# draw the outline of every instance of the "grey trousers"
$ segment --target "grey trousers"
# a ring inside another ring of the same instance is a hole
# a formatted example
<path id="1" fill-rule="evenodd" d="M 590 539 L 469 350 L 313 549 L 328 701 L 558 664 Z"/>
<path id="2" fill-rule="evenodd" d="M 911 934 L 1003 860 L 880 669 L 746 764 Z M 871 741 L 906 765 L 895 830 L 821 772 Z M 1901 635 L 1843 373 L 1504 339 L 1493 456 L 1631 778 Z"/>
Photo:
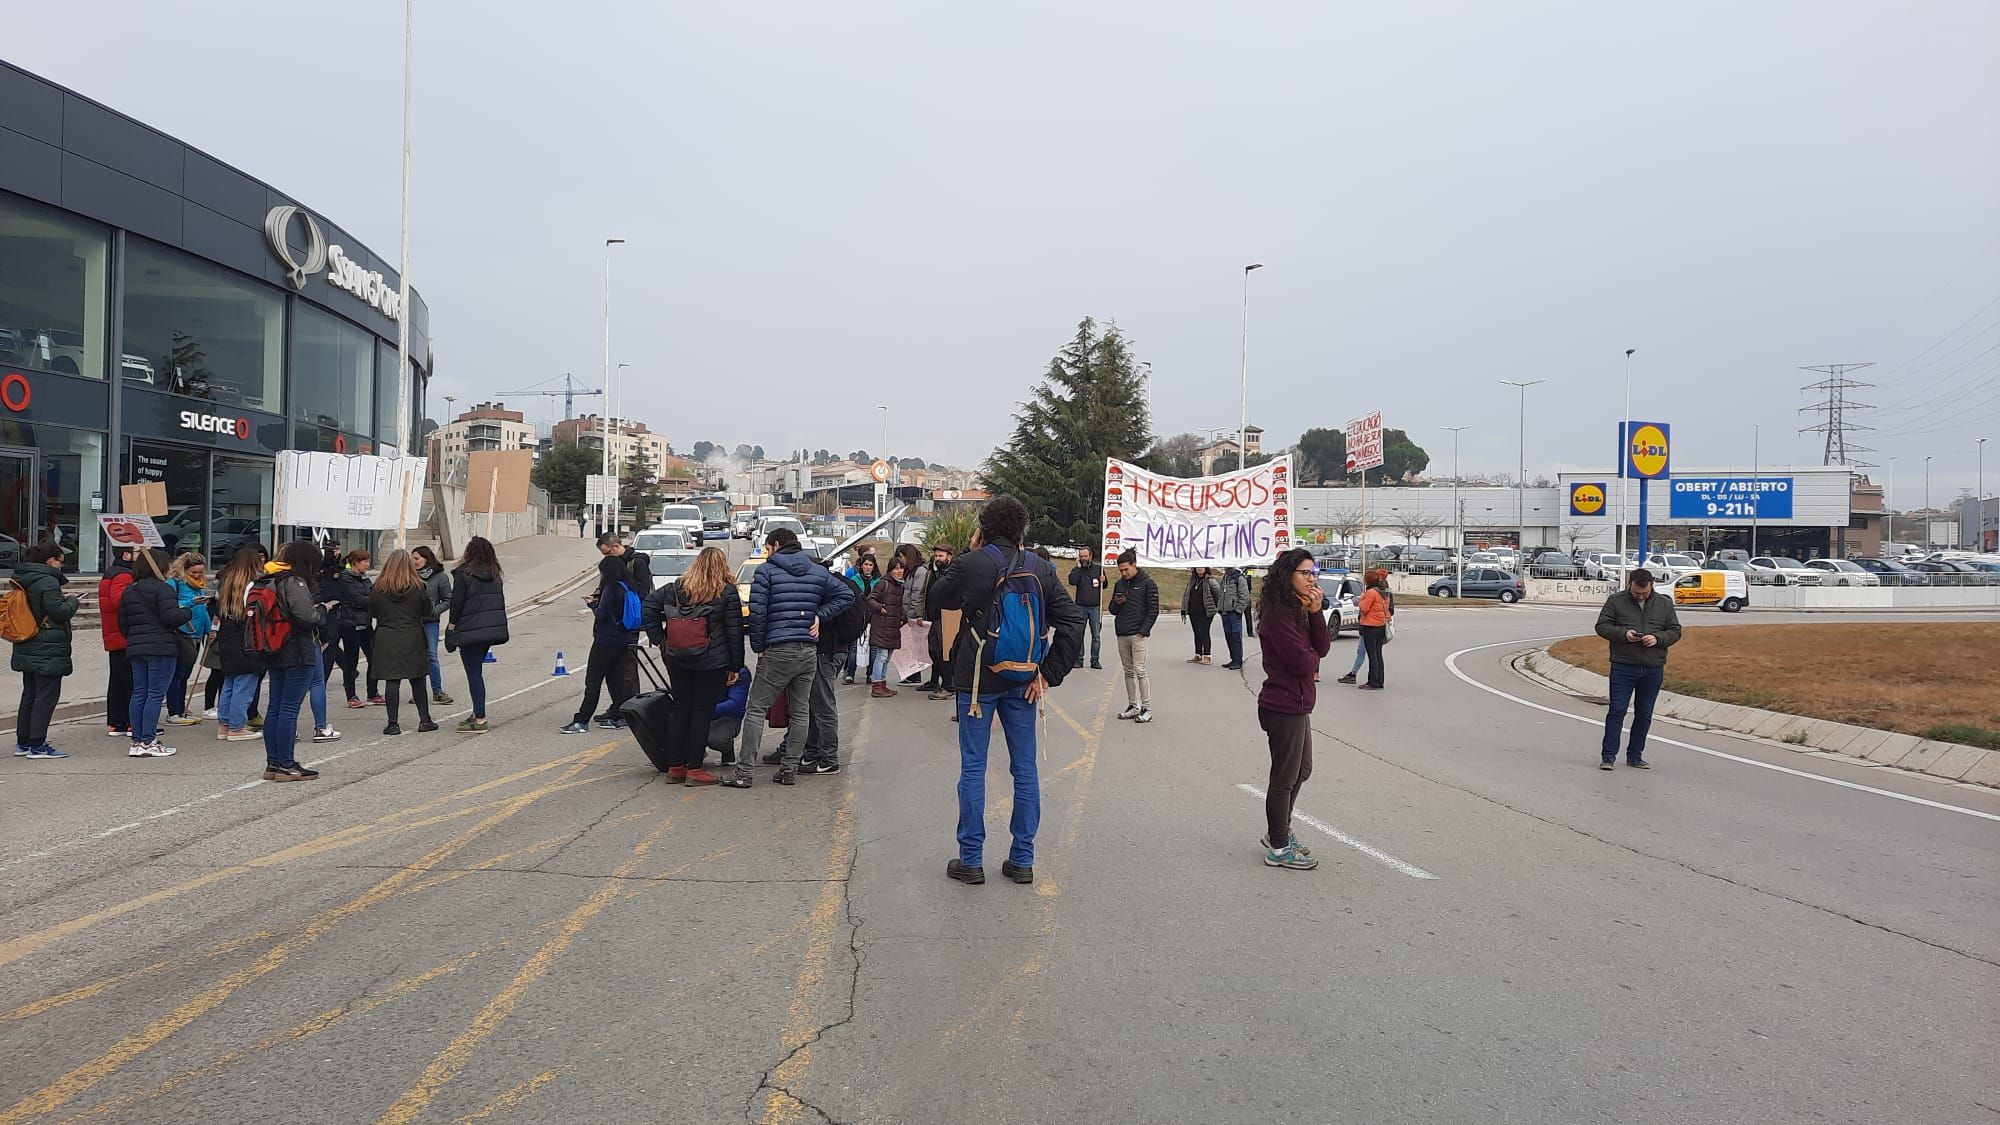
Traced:
<path id="1" fill-rule="evenodd" d="M 1121 663 L 1123 667 L 1128 704 L 1145 709 L 1150 709 L 1150 683 L 1147 671 L 1147 660 L 1150 644 L 1150 638 L 1135 634 L 1131 635 L 1121 635 L 1116 638 Z"/>
<path id="2" fill-rule="evenodd" d="M 781 771 L 796 773 L 810 722 L 810 691 L 818 668 L 818 654 L 815 644 L 796 642 L 774 645 L 759 656 L 747 702 L 735 775 L 747 779 L 752 775 L 751 767 L 758 762 L 766 718 L 779 693 L 787 697 L 788 724 L 781 748 L 782 755 Z"/>
<path id="3" fill-rule="evenodd" d="M 845 652 L 819 653 L 817 670 L 810 691 L 810 720 L 808 736 L 803 758 L 839 764 L 839 734 L 836 686 L 844 668 L 846 656 Z"/>

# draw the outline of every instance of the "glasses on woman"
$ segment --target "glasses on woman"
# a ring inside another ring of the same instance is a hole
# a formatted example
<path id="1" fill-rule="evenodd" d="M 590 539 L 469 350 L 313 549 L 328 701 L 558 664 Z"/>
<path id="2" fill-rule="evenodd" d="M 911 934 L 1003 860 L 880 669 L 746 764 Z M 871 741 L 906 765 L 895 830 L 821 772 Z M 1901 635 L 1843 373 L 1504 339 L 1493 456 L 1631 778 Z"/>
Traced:
<path id="1" fill-rule="evenodd" d="M 1309 577 L 1316 577 L 1319 572 L 1317 568 L 1312 566 L 1302 566 L 1297 569 L 1297 573 L 1301 573 Z"/>

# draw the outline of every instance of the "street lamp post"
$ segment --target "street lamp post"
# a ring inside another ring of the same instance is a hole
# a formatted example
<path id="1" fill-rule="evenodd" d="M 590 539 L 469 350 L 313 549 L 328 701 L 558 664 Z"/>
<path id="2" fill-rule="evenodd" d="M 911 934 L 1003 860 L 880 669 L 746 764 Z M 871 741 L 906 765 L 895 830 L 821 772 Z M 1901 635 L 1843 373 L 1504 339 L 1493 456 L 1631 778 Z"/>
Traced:
<path id="1" fill-rule="evenodd" d="M 1247 467 L 1247 346 L 1248 322 L 1248 283 L 1250 272 L 1263 267 L 1263 263 L 1252 263 L 1244 266 L 1243 277 L 1242 323 L 1241 333 L 1238 464 L 1239 469 Z"/>
<path id="2" fill-rule="evenodd" d="M 1621 560 L 1624 559 L 1625 529 L 1628 519 L 1628 478 L 1624 468 L 1629 458 L 1626 448 L 1629 442 L 1628 425 L 1631 413 L 1631 360 L 1637 349 L 1628 347 L 1625 351 L 1624 379 L 1625 399 L 1624 411 L 1620 423 L 1620 444 L 1618 474 L 1620 482 L 1619 493 L 1619 520 L 1616 536 L 1616 549 Z"/>
<path id="3" fill-rule="evenodd" d="M 1462 590 L 1464 554 L 1462 548 L 1462 511 L 1459 505 L 1460 478 L 1458 452 L 1458 436 L 1461 431 L 1472 427 L 1466 426 L 1443 427 L 1453 434 L 1453 484 L 1452 507 L 1454 528 L 1451 548 L 1457 571 L 1457 583 L 1454 587 L 1454 594 L 1459 595 Z"/>
<path id="4" fill-rule="evenodd" d="M 1923 515 L 1925 551 L 1931 551 L 1933 544 L 1931 530 L 1931 510 L 1930 467 L 1933 457 L 1928 455 L 1924 459 L 1925 466 L 1924 517 Z"/>
<path id="5" fill-rule="evenodd" d="M 600 428 L 603 452 L 601 475 L 611 476 L 609 421 L 612 398 L 611 321 L 611 247 L 625 243 L 623 238 L 607 238 L 604 242 L 603 364 L 603 384 L 606 394 L 606 405 Z M 605 528 L 603 505 L 600 505 L 600 535 Z M 614 496 L 611 510 L 614 521 L 616 508 Z"/>
<path id="6" fill-rule="evenodd" d="M 1542 379 L 1527 381 L 1500 380 L 1502 384 L 1518 388 L 1520 392 L 1520 402 L 1517 473 L 1517 566 L 1525 567 L 1525 554 L 1527 547 L 1525 540 L 1525 389 L 1547 381 Z"/>
<path id="7" fill-rule="evenodd" d="M 1975 534 L 1972 550 L 1982 552 L 1986 549 L 1985 545 L 1984 524 L 1985 500 L 1983 470 L 1983 447 L 1987 440 L 1984 436 L 1976 439 L 1977 468 L 1975 504 Z"/>
<path id="8" fill-rule="evenodd" d="M 882 452 L 877 456 L 884 461 L 888 460 L 889 432 L 889 406 L 884 404 L 877 407 L 882 412 L 883 430 Z M 875 490 L 876 502 L 876 515 L 880 516 L 887 506 L 887 480 L 878 483 Z"/>

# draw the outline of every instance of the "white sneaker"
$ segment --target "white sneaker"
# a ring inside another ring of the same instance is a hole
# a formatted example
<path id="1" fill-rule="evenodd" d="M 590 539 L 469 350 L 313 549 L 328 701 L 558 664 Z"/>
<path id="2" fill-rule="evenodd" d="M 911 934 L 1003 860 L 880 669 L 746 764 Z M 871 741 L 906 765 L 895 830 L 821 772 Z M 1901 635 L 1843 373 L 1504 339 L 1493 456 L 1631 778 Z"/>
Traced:
<path id="1" fill-rule="evenodd" d="M 1143 724 L 1153 722 L 1153 716 L 1149 708 L 1140 710 L 1134 718 L 1135 722 Z"/>
<path id="2" fill-rule="evenodd" d="M 342 736 L 341 732 L 330 726 L 315 729 L 312 739 L 314 743 L 326 743 L 339 740 Z"/>
<path id="3" fill-rule="evenodd" d="M 1127 705 L 1129 706 L 1116 717 L 1120 720 L 1132 720 L 1138 718 L 1141 713 L 1141 709 L 1136 705 Z"/>
<path id="4" fill-rule="evenodd" d="M 177 752 L 175 748 L 165 746 L 157 740 L 146 743 L 133 743 L 128 751 L 128 757 L 165 757 L 172 756 Z"/>
<path id="5" fill-rule="evenodd" d="M 214 720 L 218 718 L 218 708 L 207 708 L 200 713 L 203 719 L 210 720 Z"/>

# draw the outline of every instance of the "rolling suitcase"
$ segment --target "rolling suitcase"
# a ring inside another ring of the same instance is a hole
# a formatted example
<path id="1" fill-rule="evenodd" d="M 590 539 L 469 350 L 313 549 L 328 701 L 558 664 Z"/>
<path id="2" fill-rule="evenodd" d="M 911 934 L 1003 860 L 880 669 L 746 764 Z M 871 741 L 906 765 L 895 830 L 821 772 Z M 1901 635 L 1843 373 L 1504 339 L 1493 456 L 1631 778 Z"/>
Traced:
<path id="1" fill-rule="evenodd" d="M 661 670 L 643 647 L 635 645 L 633 649 L 635 659 L 644 670 L 655 689 L 633 696 L 620 706 L 618 713 L 644 753 L 660 772 L 667 772 L 672 764 L 665 741 L 669 710 L 672 704 L 671 692 Z"/>

